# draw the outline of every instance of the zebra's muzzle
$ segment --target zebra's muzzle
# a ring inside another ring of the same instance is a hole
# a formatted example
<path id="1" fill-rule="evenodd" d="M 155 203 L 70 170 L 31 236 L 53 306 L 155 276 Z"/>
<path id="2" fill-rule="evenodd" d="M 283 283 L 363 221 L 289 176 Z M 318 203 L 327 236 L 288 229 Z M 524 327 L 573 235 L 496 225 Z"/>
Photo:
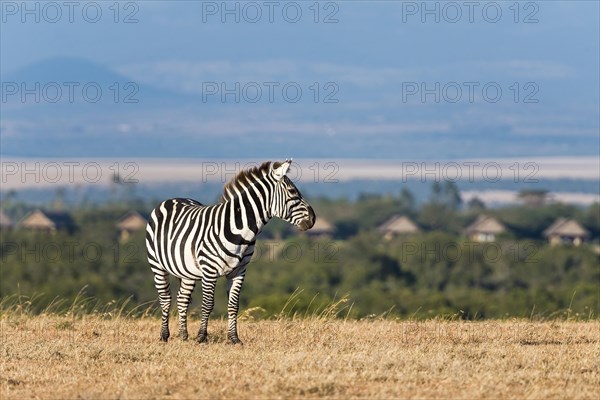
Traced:
<path id="1" fill-rule="evenodd" d="M 301 221 L 299 225 L 298 225 L 300 230 L 305 231 L 311 229 L 314 225 L 316 218 L 316 216 L 312 207 L 308 206 L 307 208 L 308 214 L 307 218 Z"/>

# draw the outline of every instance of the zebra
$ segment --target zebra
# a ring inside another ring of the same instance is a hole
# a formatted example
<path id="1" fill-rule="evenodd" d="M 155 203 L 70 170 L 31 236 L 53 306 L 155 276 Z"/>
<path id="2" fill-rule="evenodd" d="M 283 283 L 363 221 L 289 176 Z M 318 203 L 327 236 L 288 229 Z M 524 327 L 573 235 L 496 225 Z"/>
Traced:
<path id="1" fill-rule="evenodd" d="M 154 275 L 154 282 L 158 293 L 162 316 L 160 338 L 163 342 L 167 342 L 170 334 L 168 321 L 171 303 L 169 273 L 180 279 L 180 283 L 177 298 L 179 337 L 184 340 L 188 340 L 187 313 L 192 293 L 197 281 L 201 281 L 202 293 L 201 320 L 197 341 L 201 343 L 207 342 L 209 317 L 214 307 L 214 294 L 217 277 L 227 277 L 228 315 L 227 341 L 232 344 L 241 344 L 237 330 L 237 316 L 239 308 L 239 296 L 246 272 L 246 268 L 254 253 L 256 238 L 271 218 L 278 217 L 296 226 L 301 230 L 307 230 L 313 227 L 316 217 L 313 209 L 286 174 L 292 162 L 291 158 L 283 162 L 265 162 L 261 165 L 241 171 L 224 186 L 220 202 L 214 205 L 204 205 L 195 200 L 186 198 L 174 198 L 161 202 L 152 212 L 147 223 L 146 240 L 148 260 Z"/>

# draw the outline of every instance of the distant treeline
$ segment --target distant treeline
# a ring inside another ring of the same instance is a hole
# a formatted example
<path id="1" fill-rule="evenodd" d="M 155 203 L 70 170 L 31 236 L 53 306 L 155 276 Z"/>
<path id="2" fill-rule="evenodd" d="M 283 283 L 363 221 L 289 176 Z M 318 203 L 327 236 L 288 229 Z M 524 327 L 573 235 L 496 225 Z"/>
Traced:
<path id="1" fill-rule="evenodd" d="M 418 207 L 409 191 L 404 190 L 396 195 L 362 195 L 355 201 L 311 198 L 318 217 L 327 219 L 335 229 L 329 235 L 314 237 L 299 234 L 281 221 L 273 221 L 262 234 L 241 295 L 242 308 L 257 307 L 256 314 L 268 317 L 281 311 L 287 303 L 287 310 L 300 313 L 312 313 L 335 299 L 349 295 L 349 317 L 363 317 L 385 313 L 422 318 L 444 315 L 456 315 L 466 318 L 488 318 L 572 315 L 583 318 L 596 317 L 599 309 L 600 265 L 598 251 L 598 237 L 600 233 L 600 208 L 598 204 L 583 208 L 560 204 L 523 205 L 487 210 L 481 202 L 462 203 L 457 188 L 449 184 L 432 188 L 429 201 Z M 77 228 L 72 232 L 60 231 L 50 234 L 19 229 L 2 229 L 0 252 L 0 296 L 44 294 L 40 307 L 58 297 L 71 300 L 86 286 L 86 294 L 102 301 L 132 297 L 131 306 L 154 301 L 157 297 L 146 256 L 143 231 L 136 232 L 124 240 L 118 234 L 114 223 L 134 205 L 114 203 L 109 205 L 71 210 Z M 591 235 L 582 246 L 549 246 L 541 233 L 559 217 L 570 218 L 580 223 Z M 464 228 L 483 213 L 496 217 L 508 228 L 492 242 L 475 242 L 464 235 Z M 421 228 L 420 232 L 386 239 L 376 228 L 396 214 L 407 215 Z M 225 311 L 225 284 L 220 280 L 216 302 L 216 316 Z M 25 204 L 14 202 L 4 209 L 9 213 L 30 208 Z M 199 312 L 200 288 L 196 288 L 192 311 Z M 152 205 L 139 203 L 134 206 L 139 211 L 149 213 Z"/>

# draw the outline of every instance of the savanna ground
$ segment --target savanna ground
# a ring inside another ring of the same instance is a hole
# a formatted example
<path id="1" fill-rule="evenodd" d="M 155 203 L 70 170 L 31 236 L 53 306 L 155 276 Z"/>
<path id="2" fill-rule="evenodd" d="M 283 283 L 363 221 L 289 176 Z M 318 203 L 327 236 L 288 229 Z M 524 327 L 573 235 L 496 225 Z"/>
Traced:
<path id="1" fill-rule="evenodd" d="M 130 317 L 110 313 L 74 314 L 46 313 L 35 315 L 13 309 L 1 313 L 1 356 L 0 379 L 2 399 L 43 398 L 295 398 L 303 397 L 354 398 L 582 398 L 597 399 L 600 395 L 600 321 L 532 321 L 522 320 L 470 322 L 453 320 L 401 321 L 380 318 L 359 321 L 331 318 L 326 315 L 254 321 L 249 314 L 240 321 L 240 336 L 245 344 L 239 347 L 226 344 L 226 323 L 222 320 L 212 320 L 209 327 L 210 342 L 201 346 L 193 340 L 184 342 L 175 337 L 165 344 L 158 341 L 160 320 L 154 316 Z M 190 334 L 198 330 L 198 320 L 191 320 Z M 171 320 L 171 333 L 176 332 L 176 319 Z"/>

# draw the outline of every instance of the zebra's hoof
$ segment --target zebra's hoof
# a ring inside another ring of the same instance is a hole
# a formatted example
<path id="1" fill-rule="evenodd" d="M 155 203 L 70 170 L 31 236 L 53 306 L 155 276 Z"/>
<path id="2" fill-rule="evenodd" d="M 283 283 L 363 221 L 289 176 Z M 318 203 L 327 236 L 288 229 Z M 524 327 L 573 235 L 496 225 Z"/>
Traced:
<path id="1" fill-rule="evenodd" d="M 181 340 L 183 341 L 187 341 L 188 339 L 188 334 L 187 332 L 185 333 L 181 333 L 178 335 Z"/>
<path id="2" fill-rule="evenodd" d="M 228 340 L 228 344 L 232 345 L 236 345 L 243 346 L 243 342 L 238 338 L 233 338 L 235 339 L 230 339 Z"/>
<path id="3" fill-rule="evenodd" d="M 208 343 L 207 336 L 208 335 L 199 335 L 197 339 L 197 342 L 201 344 L 205 344 Z"/>

